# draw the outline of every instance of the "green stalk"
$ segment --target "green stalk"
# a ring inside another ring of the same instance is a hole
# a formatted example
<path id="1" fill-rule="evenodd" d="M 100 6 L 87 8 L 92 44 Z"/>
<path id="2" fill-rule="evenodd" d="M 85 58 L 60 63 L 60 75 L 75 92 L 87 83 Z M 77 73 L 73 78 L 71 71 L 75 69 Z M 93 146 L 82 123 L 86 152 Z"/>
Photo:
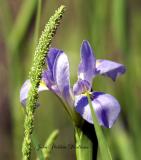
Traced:
<path id="1" fill-rule="evenodd" d="M 76 159 L 79 160 L 93 160 L 93 142 L 86 136 L 82 130 L 82 128 L 80 128 L 76 127 L 75 130 L 75 139 L 76 143 L 75 145 L 76 149 L 75 147 L 76 155 Z"/>
<path id="2" fill-rule="evenodd" d="M 98 142 L 100 149 L 101 155 L 103 160 L 112 160 L 112 158 L 108 145 L 104 136 L 101 128 L 98 122 L 95 112 L 94 112 L 90 97 L 89 93 L 87 93 L 87 96 L 90 108 L 93 121 L 94 126 L 96 133 L 98 141 Z"/>
<path id="3" fill-rule="evenodd" d="M 64 12 L 65 8 L 64 6 L 61 6 L 49 20 L 49 21 L 45 27 L 44 31 L 43 31 L 38 44 L 36 48 L 34 57 L 33 62 L 33 66 L 32 64 L 31 70 L 29 74 L 29 78 L 31 82 L 32 85 L 28 95 L 26 106 L 26 112 L 24 126 L 25 130 L 24 133 L 23 148 L 22 146 L 23 159 L 25 160 L 29 160 L 31 157 L 31 135 L 33 131 L 34 127 L 34 116 L 35 108 L 37 103 L 38 97 L 38 92 L 37 92 L 41 78 L 42 70 L 45 62 L 45 58 L 50 46 L 52 39 L 54 36 L 61 19 Z"/>
<path id="4" fill-rule="evenodd" d="M 42 0 L 38 0 L 37 11 L 36 19 L 34 33 L 34 39 L 33 37 L 34 41 L 33 50 L 34 52 L 38 41 L 39 31 L 40 22 L 41 14 L 41 8 Z M 37 137 L 33 131 L 32 137 L 30 138 L 32 138 L 32 142 L 34 147 L 36 151 L 37 156 L 38 158 L 37 159 L 41 160 L 45 160 L 42 150 L 40 148 L 39 143 Z"/>

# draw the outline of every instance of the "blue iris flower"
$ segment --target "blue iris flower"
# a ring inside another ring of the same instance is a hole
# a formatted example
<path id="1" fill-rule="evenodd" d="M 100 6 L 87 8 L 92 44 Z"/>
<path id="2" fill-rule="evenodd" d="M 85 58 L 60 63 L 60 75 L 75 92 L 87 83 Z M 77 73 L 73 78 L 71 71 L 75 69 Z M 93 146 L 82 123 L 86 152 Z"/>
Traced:
<path id="1" fill-rule="evenodd" d="M 96 59 L 92 49 L 88 41 L 83 41 L 81 47 L 80 51 L 81 57 L 81 61 L 78 68 L 78 79 L 71 89 L 70 83 L 70 79 L 69 64 L 67 56 L 63 51 L 55 48 L 51 48 L 46 58 L 46 63 L 48 68 L 44 70 L 42 74 L 42 79 L 38 91 L 39 92 L 46 90 L 49 90 L 56 94 L 63 102 L 69 106 L 69 108 L 73 108 L 76 112 L 80 114 L 80 116 L 88 122 L 93 124 L 93 122 L 86 92 L 90 94 L 92 105 L 97 117 L 99 124 L 110 129 L 118 117 L 120 110 L 120 105 L 116 99 L 112 95 L 102 92 L 92 91 L 92 82 L 94 77 L 98 75 L 104 75 L 110 77 L 114 82 L 117 77 L 125 72 L 125 68 L 124 65 L 112 61 L 100 59 Z M 20 100 L 23 105 L 25 105 L 29 90 L 31 86 L 30 80 L 26 80 L 21 89 L 20 94 Z"/>

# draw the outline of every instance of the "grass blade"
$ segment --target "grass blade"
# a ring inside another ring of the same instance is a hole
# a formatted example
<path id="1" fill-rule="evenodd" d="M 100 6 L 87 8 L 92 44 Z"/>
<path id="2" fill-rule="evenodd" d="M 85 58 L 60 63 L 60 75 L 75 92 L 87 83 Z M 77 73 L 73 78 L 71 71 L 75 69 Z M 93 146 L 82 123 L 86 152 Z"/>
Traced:
<path id="1" fill-rule="evenodd" d="M 75 132 L 76 148 L 76 156 L 77 160 L 87 160 L 85 159 L 89 160 L 92 160 L 92 142 L 88 138 L 83 132 L 80 128 L 75 128 Z"/>
<path id="2" fill-rule="evenodd" d="M 90 98 L 89 94 L 87 93 L 88 100 L 90 108 L 93 121 L 96 133 L 98 139 L 98 143 L 100 148 L 100 150 L 102 157 L 103 160 L 112 160 L 112 157 L 108 146 L 104 136 L 101 128 L 98 122 L 95 112 L 94 112 L 92 104 Z"/>
<path id="3" fill-rule="evenodd" d="M 48 159 L 52 150 L 54 143 L 57 138 L 59 134 L 59 130 L 54 130 L 50 135 L 45 144 L 43 149 L 42 150 L 43 154 L 45 159 Z"/>
<path id="4" fill-rule="evenodd" d="M 12 30 L 10 34 L 8 44 L 10 48 L 11 49 L 15 51 L 18 47 L 20 44 L 25 33 L 28 28 L 28 26 L 30 22 L 31 18 L 33 14 L 37 4 L 37 0 L 25 0 L 21 7 L 21 9 L 19 13 L 15 23 L 14 24 L 12 28 Z M 17 53 L 11 52 L 11 54 L 15 54 Z"/>

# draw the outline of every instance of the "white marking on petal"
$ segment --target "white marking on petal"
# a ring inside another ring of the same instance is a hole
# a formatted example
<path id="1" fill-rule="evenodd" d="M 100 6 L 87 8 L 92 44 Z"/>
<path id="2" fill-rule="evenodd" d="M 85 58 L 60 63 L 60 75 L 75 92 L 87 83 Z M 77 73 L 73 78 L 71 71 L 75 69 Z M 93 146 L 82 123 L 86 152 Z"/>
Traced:
<path id="1" fill-rule="evenodd" d="M 80 79 L 84 80 L 84 73 L 81 72 L 78 77 Z"/>

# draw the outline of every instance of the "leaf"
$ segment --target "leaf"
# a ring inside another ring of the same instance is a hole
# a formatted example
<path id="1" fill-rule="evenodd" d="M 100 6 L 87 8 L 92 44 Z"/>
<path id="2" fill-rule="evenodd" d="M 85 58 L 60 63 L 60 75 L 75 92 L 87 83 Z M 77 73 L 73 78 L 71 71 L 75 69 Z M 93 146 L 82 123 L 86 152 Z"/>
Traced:
<path id="1" fill-rule="evenodd" d="M 59 132 L 58 130 L 54 130 L 50 135 L 45 144 L 43 149 L 42 150 L 45 160 L 46 159 L 50 156 L 51 151 L 55 141 L 57 139 Z"/>
<path id="2" fill-rule="evenodd" d="M 76 149 L 75 147 L 76 151 L 76 154 L 77 160 L 92 160 L 92 143 L 91 141 L 84 133 L 80 128 L 75 128 L 75 133 L 76 147 L 75 145 Z"/>
<path id="3" fill-rule="evenodd" d="M 90 98 L 89 93 L 87 93 L 88 100 L 90 108 L 93 121 L 94 126 L 98 140 L 98 143 L 100 148 L 100 152 L 103 160 L 112 160 L 111 154 L 105 138 L 103 134 L 102 130 L 98 122 L 95 112 L 94 112 L 92 104 Z"/>

